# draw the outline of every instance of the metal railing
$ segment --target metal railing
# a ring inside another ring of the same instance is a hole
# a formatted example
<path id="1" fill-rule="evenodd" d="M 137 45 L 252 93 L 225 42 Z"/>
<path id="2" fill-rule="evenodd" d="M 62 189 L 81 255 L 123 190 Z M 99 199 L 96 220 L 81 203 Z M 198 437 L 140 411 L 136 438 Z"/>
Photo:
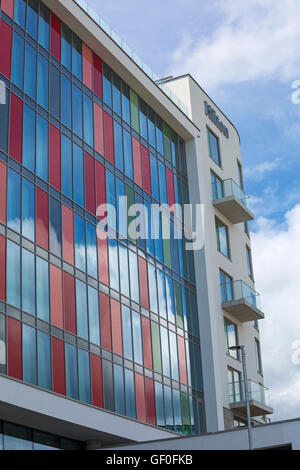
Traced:
<path id="1" fill-rule="evenodd" d="M 110 38 L 132 59 L 144 72 L 149 78 L 159 86 L 162 90 L 181 110 L 185 114 L 189 117 L 189 113 L 188 108 L 173 92 L 167 85 L 166 83 L 159 83 L 160 78 L 150 69 L 127 43 L 122 39 L 120 35 L 113 30 L 103 19 L 100 15 L 95 12 L 84 0 L 74 0 L 77 5 L 81 7 Z"/>
<path id="2" fill-rule="evenodd" d="M 253 289 L 244 282 L 240 280 L 238 281 L 229 281 L 221 284 L 222 302 L 228 302 L 238 300 L 242 300 L 242 299 L 246 300 L 259 310 L 261 309 L 260 299 L 260 295 Z"/>
<path id="3" fill-rule="evenodd" d="M 269 406 L 268 392 L 267 388 L 248 379 L 248 384 L 249 400 L 254 400 L 266 406 Z M 229 383 L 229 400 L 230 404 L 240 403 L 241 402 L 246 402 L 245 393 L 244 381 L 235 382 Z"/>
<path id="4" fill-rule="evenodd" d="M 239 199 L 241 203 L 248 207 L 248 201 L 249 197 L 242 189 L 233 179 L 225 179 L 227 180 L 212 182 L 213 192 L 213 200 L 221 199 L 227 197 L 234 196 Z"/>

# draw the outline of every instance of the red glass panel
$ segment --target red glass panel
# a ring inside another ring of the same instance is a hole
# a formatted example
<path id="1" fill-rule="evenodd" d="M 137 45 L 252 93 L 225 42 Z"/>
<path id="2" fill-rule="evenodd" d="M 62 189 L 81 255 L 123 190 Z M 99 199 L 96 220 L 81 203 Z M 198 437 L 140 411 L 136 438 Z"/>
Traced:
<path id="1" fill-rule="evenodd" d="M 73 215 L 73 211 L 64 205 L 62 203 L 62 245 L 63 259 L 70 264 L 74 265 L 74 238 Z"/>
<path id="2" fill-rule="evenodd" d="M 101 330 L 101 346 L 106 349 L 112 351 L 111 325 L 110 304 L 109 297 L 104 294 L 100 293 L 100 308 Z"/>
<path id="3" fill-rule="evenodd" d="M 77 331 L 76 324 L 76 315 L 75 292 L 75 281 L 73 276 L 65 272 L 64 271 L 63 277 L 64 275 L 64 297 L 63 295 L 64 301 L 64 328 L 68 331 L 76 335 Z"/>
<path id="4" fill-rule="evenodd" d="M 146 408 L 145 395 L 144 376 L 137 373 L 135 373 L 135 379 L 136 397 L 137 419 L 142 422 L 146 422 L 147 421 L 146 416 Z"/>
<path id="5" fill-rule="evenodd" d="M 8 371 L 8 375 L 17 379 L 22 380 L 23 375 L 22 370 L 22 326 L 21 322 L 17 320 L 7 316 L 7 353 Z"/>
<path id="6" fill-rule="evenodd" d="M 2 224 L 6 224 L 7 220 L 7 168 L 5 164 L 1 162 L 0 163 L 0 221 Z"/>
<path id="7" fill-rule="evenodd" d="M 150 166 L 149 151 L 142 144 L 141 147 L 142 162 L 143 174 L 143 186 L 144 190 L 150 194 L 151 194 L 151 183 Z"/>
<path id="8" fill-rule="evenodd" d="M 52 337 L 52 362 L 53 384 L 53 391 L 62 395 L 66 395 L 65 365 L 64 342 L 58 338 Z"/>
<path id="9" fill-rule="evenodd" d="M 111 116 L 107 113 L 104 110 L 104 127 L 105 149 L 105 157 L 110 163 L 114 164 L 114 145 L 113 124 L 113 120 Z"/>
<path id="10" fill-rule="evenodd" d="M 0 236 L 0 299 L 4 301 L 6 301 L 6 239 L 2 236 Z"/>
<path id="11" fill-rule="evenodd" d="M 50 163 L 49 161 L 50 167 L 50 184 L 60 191 L 61 189 L 61 135 L 59 130 L 50 123 Z"/>
<path id="12" fill-rule="evenodd" d="M 101 100 L 103 95 L 102 88 L 102 62 L 100 58 L 94 54 L 93 68 L 94 88 L 94 92 Z"/>
<path id="13" fill-rule="evenodd" d="M 173 204 L 175 204 L 175 195 L 174 182 L 173 173 L 167 166 L 166 168 L 166 175 L 167 185 L 168 203 L 170 208 Z"/>
<path id="14" fill-rule="evenodd" d="M 147 377 L 145 379 L 146 399 L 147 417 L 147 421 L 149 424 L 156 425 L 156 416 L 155 399 L 154 388 L 154 384 L 153 380 Z"/>
<path id="15" fill-rule="evenodd" d="M 98 236 L 97 235 L 98 253 L 98 260 L 99 278 L 100 282 L 105 283 L 103 284 L 109 285 L 109 276 L 108 253 L 108 247 L 107 234 L 101 230 L 102 229 L 97 228 L 97 232 Z"/>
<path id="16" fill-rule="evenodd" d="M 9 17 L 13 19 L 14 13 L 14 0 L 2 0 L 1 3 L 1 7 L 2 11 L 6 13 Z"/>
<path id="17" fill-rule="evenodd" d="M 89 153 L 85 152 L 85 192 L 86 208 L 90 213 L 96 214 L 95 199 L 95 161 L 93 157 Z"/>
<path id="18" fill-rule="evenodd" d="M 51 309 L 51 323 L 59 328 L 63 328 L 63 313 L 62 290 L 62 271 L 57 267 L 51 264 L 50 267 L 50 287 Z"/>
<path id="19" fill-rule="evenodd" d="M 10 124 L 9 143 L 10 155 L 20 163 L 22 163 L 22 145 L 23 123 L 23 101 L 18 97 L 15 94 L 11 93 L 10 102 Z"/>
<path id="20" fill-rule="evenodd" d="M 104 166 L 96 161 L 96 209 L 103 204 L 106 204 L 106 185 L 105 168 Z M 99 216 L 100 220 L 101 219 L 105 218 Z"/>
<path id="21" fill-rule="evenodd" d="M 103 111 L 101 107 L 95 102 L 94 103 L 94 130 L 95 146 L 95 150 L 102 156 L 104 156 L 104 141 L 103 120 Z"/>
<path id="22" fill-rule="evenodd" d="M 0 72 L 10 80 L 11 67 L 12 45 L 12 28 L 8 24 L 3 21 L 0 21 L 0 45 L 1 43 L 0 52 Z"/>
<path id="23" fill-rule="evenodd" d="M 142 187 L 142 172 L 141 153 L 141 146 L 139 141 L 137 141 L 133 136 L 132 138 L 133 157 L 134 169 L 134 179 L 135 183 Z"/>
<path id="24" fill-rule="evenodd" d="M 185 344 L 185 340 L 181 336 L 177 336 L 178 344 L 179 367 L 180 375 L 180 382 L 186 385 L 187 385 L 187 368 L 186 357 Z"/>
<path id="25" fill-rule="evenodd" d="M 50 50 L 52 55 L 60 62 L 61 60 L 61 22 L 57 16 L 51 12 L 51 33 L 50 31 L 51 41 Z"/>
<path id="26" fill-rule="evenodd" d="M 92 401 L 93 405 L 98 407 L 103 408 L 104 404 L 103 403 L 103 398 L 102 375 L 102 365 L 101 358 L 93 354 L 91 354 L 91 368 L 92 390 Z"/>
<path id="27" fill-rule="evenodd" d="M 89 47 L 85 44 L 83 42 L 82 49 L 83 71 L 83 83 L 91 90 L 93 90 L 93 53 Z"/>
<path id="28" fill-rule="evenodd" d="M 121 356 L 123 355 L 122 333 L 121 318 L 121 312 L 120 303 L 116 301 L 113 299 L 111 299 L 111 313 L 112 335 L 112 348 L 113 352 Z"/>
<path id="29" fill-rule="evenodd" d="M 143 344 L 144 362 L 144 366 L 149 369 L 153 369 L 152 354 L 151 333 L 150 324 L 150 320 L 144 316 L 143 315 L 141 316 L 142 320 L 142 332 Z"/>
<path id="30" fill-rule="evenodd" d="M 49 239 L 49 213 L 48 194 L 42 190 L 38 187 L 36 187 L 36 243 L 48 251 Z"/>
<path id="31" fill-rule="evenodd" d="M 149 300 L 148 281 L 147 264 L 145 260 L 143 258 L 139 257 L 138 258 L 139 271 L 140 287 L 140 293 L 141 305 L 146 308 L 149 309 Z"/>

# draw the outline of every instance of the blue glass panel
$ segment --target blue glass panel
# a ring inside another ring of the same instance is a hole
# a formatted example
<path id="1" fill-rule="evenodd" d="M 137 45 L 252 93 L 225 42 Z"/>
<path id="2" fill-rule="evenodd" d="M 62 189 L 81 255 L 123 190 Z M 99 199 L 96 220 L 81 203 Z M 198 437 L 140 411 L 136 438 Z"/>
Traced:
<path id="1" fill-rule="evenodd" d="M 117 177 L 116 178 L 116 183 L 117 201 L 117 205 L 118 227 L 118 231 L 120 235 L 120 239 L 122 238 L 126 239 L 127 237 L 127 208 L 126 199 L 124 199 L 126 196 L 125 190 L 125 186 L 124 182 Z"/>
<path id="2" fill-rule="evenodd" d="M 173 407 L 175 426 L 175 431 L 181 433 L 182 433 L 182 423 L 181 406 L 180 393 L 178 390 L 172 389 L 173 395 Z"/>
<path id="3" fill-rule="evenodd" d="M 73 37 L 72 58 L 72 70 L 74 75 L 80 80 L 82 80 L 82 43 L 80 39 L 74 34 L 73 33 Z"/>
<path id="4" fill-rule="evenodd" d="M 186 298 L 185 293 L 185 288 L 182 284 L 181 288 L 182 298 L 182 303 L 184 319 L 184 327 L 187 331 L 188 329 L 187 312 Z"/>
<path id="5" fill-rule="evenodd" d="M 50 112 L 56 119 L 60 120 L 61 118 L 61 74 L 60 72 L 54 65 L 50 64 Z"/>
<path id="6" fill-rule="evenodd" d="M 149 138 L 149 142 L 155 149 L 156 145 L 156 138 L 155 125 L 154 120 L 155 122 L 155 116 L 153 111 L 148 107 L 148 126 Z"/>
<path id="7" fill-rule="evenodd" d="M 122 83 L 122 117 L 125 122 L 130 125 L 131 120 L 130 109 L 130 90 L 128 86 L 128 85 L 123 82 Z"/>
<path id="8" fill-rule="evenodd" d="M 35 186 L 23 177 L 22 196 L 22 234 L 33 242 L 35 239 Z"/>
<path id="9" fill-rule="evenodd" d="M 132 335 L 131 314 L 129 308 L 122 305 L 122 323 L 123 345 L 123 353 L 125 358 L 131 360 L 133 360 L 133 352 Z"/>
<path id="10" fill-rule="evenodd" d="M 94 145 L 94 134 L 93 113 L 93 103 L 91 99 L 85 94 L 84 95 L 84 139 L 87 144 L 91 147 L 95 146 Z"/>
<path id="11" fill-rule="evenodd" d="M 25 29 L 26 17 L 26 2 L 23 0 L 15 0 L 14 5 L 14 21 L 20 26 L 24 29 Z"/>
<path id="12" fill-rule="evenodd" d="M 78 361 L 79 383 L 79 397 L 80 401 L 87 403 L 91 403 L 91 394 L 90 371 L 89 356 L 88 352 L 80 349 L 78 349 Z"/>
<path id="13" fill-rule="evenodd" d="M 115 409 L 116 413 L 123 415 L 125 415 L 125 400 L 124 385 L 124 381 L 123 368 L 115 364 L 114 365 L 114 379 Z"/>
<path id="14" fill-rule="evenodd" d="M 130 134 L 124 129 L 123 130 L 123 136 L 124 154 L 125 174 L 130 178 L 133 180 L 133 165 L 132 144 L 132 139 Z"/>
<path id="15" fill-rule="evenodd" d="M 124 171 L 123 154 L 123 148 L 122 131 L 122 127 L 115 120 L 114 123 L 114 141 L 115 161 L 115 165 L 119 170 Z"/>
<path id="16" fill-rule="evenodd" d="M 134 376 L 133 372 L 127 369 L 123 369 L 125 370 L 125 384 L 126 406 L 126 416 L 127 416 L 133 419 L 136 419 L 136 404 L 135 393 Z"/>
<path id="17" fill-rule="evenodd" d="M 162 327 L 160 328 L 161 338 L 162 358 L 163 371 L 163 375 L 170 377 L 170 361 L 169 352 L 168 335 L 168 331 L 166 328 Z"/>
<path id="18" fill-rule="evenodd" d="M 37 363 L 36 340 L 36 332 L 35 328 L 33 328 L 23 323 L 22 328 L 23 332 L 22 339 L 22 347 L 23 369 L 23 378 L 24 382 L 30 383 L 37 386 Z"/>
<path id="19" fill-rule="evenodd" d="M 135 202 L 137 206 L 136 210 L 137 218 L 137 222 L 136 231 L 138 236 L 137 240 L 138 248 L 139 248 L 145 251 L 146 249 L 146 239 L 145 241 L 146 225 L 147 221 L 145 212 L 145 208 L 144 199 L 140 194 L 136 193 L 135 196 Z"/>
<path id="20" fill-rule="evenodd" d="M 116 205 L 115 184 L 115 178 L 114 174 L 107 170 L 106 171 L 106 197 L 107 205 L 112 205 L 111 210 L 109 206 L 107 209 L 107 218 L 108 226 L 113 229 L 116 230 Z"/>
<path id="21" fill-rule="evenodd" d="M 50 252 L 59 257 L 61 257 L 62 237 L 62 233 L 61 210 L 61 203 L 52 197 L 50 197 L 50 214 L 49 221 L 50 225 L 49 229 L 50 241 Z"/>
<path id="22" fill-rule="evenodd" d="M 38 56 L 38 77 L 37 98 L 38 104 L 48 110 L 49 100 L 49 66 L 48 62 L 46 58 L 40 54 Z"/>
<path id="23" fill-rule="evenodd" d="M 100 335 L 99 308 L 99 304 L 98 291 L 90 286 L 88 286 L 88 295 L 89 317 L 89 324 L 90 338 L 90 342 L 100 346 Z"/>
<path id="24" fill-rule="evenodd" d="M 62 99 L 62 121 L 65 126 L 69 128 L 73 127 L 72 126 L 72 109 L 71 88 L 71 81 L 63 74 L 61 75 L 62 79 L 62 95 L 61 93 Z"/>
<path id="25" fill-rule="evenodd" d="M 158 259 L 162 264 L 164 260 L 163 253 L 162 232 L 162 225 L 161 212 L 157 209 L 153 209 L 153 220 L 155 244 L 155 254 L 157 259 Z"/>
<path id="26" fill-rule="evenodd" d="M 134 360 L 137 364 L 143 365 L 143 353 L 142 342 L 141 323 L 141 319 L 139 314 L 134 311 L 132 311 L 132 322 L 133 338 Z"/>
<path id="27" fill-rule="evenodd" d="M 22 249 L 22 309 L 26 312 L 35 315 L 35 276 L 34 255 L 26 250 Z"/>
<path id="28" fill-rule="evenodd" d="M 23 151 L 22 162 L 25 167 L 29 169 L 33 172 L 35 171 L 35 153 L 36 131 L 36 118 L 35 111 L 24 103 L 23 122 Z"/>
<path id="29" fill-rule="evenodd" d="M 104 63 L 103 64 L 103 99 L 104 103 L 108 105 L 110 107 L 112 107 L 112 94 L 111 75 L 111 71 L 109 67 Z"/>
<path id="30" fill-rule="evenodd" d="M 20 282 L 21 284 L 20 275 L 20 247 L 11 241 L 7 240 L 7 275 L 6 279 L 7 287 L 7 303 L 16 307 L 20 308 L 21 304 L 20 295 Z"/>
<path id="31" fill-rule="evenodd" d="M 163 138 L 162 125 L 162 121 L 157 115 L 156 117 L 156 135 L 157 149 L 163 156 L 164 154 L 164 147 Z"/>
<path id="32" fill-rule="evenodd" d="M 171 221 L 170 226 L 171 245 L 172 263 L 172 268 L 175 272 L 179 273 L 179 255 L 178 240 L 177 240 L 175 231 L 176 229 L 175 225 L 173 221 Z"/>
<path id="33" fill-rule="evenodd" d="M 157 161 L 156 157 L 152 154 L 150 152 L 150 162 L 151 178 L 152 196 L 158 201 L 160 200 L 159 195 L 158 175 L 157 162 Z"/>
<path id="34" fill-rule="evenodd" d="M 120 95 L 121 82 L 120 78 L 114 73 L 113 74 L 113 84 L 112 88 L 113 92 L 113 109 L 120 117 L 121 115 L 121 93 Z"/>
<path id="35" fill-rule="evenodd" d="M 139 288 L 139 284 L 138 263 L 137 256 L 135 253 L 128 249 L 129 259 L 130 281 L 130 294 L 131 300 L 132 300 L 137 303 L 141 302 L 140 301 Z"/>
<path id="36" fill-rule="evenodd" d="M 86 226 L 87 248 L 87 271 L 89 275 L 94 277 L 95 278 L 99 277 L 98 276 L 97 257 L 97 248 L 96 229 L 95 225 L 91 224 L 92 223 L 87 222 Z"/>
<path id="37" fill-rule="evenodd" d="M 49 45 L 50 25 L 50 12 L 48 8 L 41 2 L 40 3 L 39 24 L 39 43 L 47 50 L 49 50 Z"/>
<path id="38" fill-rule="evenodd" d="M 157 270 L 157 275 L 158 293 L 159 309 L 159 313 L 163 318 L 167 318 L 167 311 L 166 298 L 165 281 L 165 277 L 163 272 L 158 269 Z"/>
<path id="39" fill-rule="evenodd" d="M 14 31 L 13 36 L 12 61 L 12 66 L 11 79 L 14 84 L 23 90 L 24 76 L 24 39 L 16 33 Z"/>
<path id="40" fill-rule="evenodd" d="M 173 323 L 175 324 L 175 316 L 174 297 L 173 282 L 171 278 L 170 277 L 166 275 L 166 292 L 167 298 L 168 316 L 168 320 Z"/>
<path id="41" fill-rule="evenodd" d="M 148 279 L 149 287 L 150 307 L 151 311 L 157 314 L 158 314 L 157 294 L 156 275 L 156 271 L 154 266 L 150 263 L 148 263 Z"/>
<path id="42" fill-rule="evenodd" d="M 73 129 L 74 133 L 78 135 L 81 139 L 83 136 L 83 115 L 82 92 L 78 87 L 73 84 L 73 89 L 72 87 L 73 93 L 72 107 L 73 125 Z"/>
<path id="43" fill-rule="evenodd" d="M 88 340 L 88 326 L 87 303 L 87 288 L 86 284 L 76 279 L 76 301 L 77 323 L 77 334 L 82 338 Z"/>
<path id="44" fill-rule="evenodd" d="M 168 204 L 167 189 L 166 180 L 166 176 L 165 167 L 162 162 L 158 161 L 159 177 L 160 196 L 160 200 L 161 204 Z"/>
<path id="45" fill-rule="evenodd" d="M 110 285 L 114 290 L 119 291 L 119 283 L 118 252 L 118 245 L 116 240 L 114 239 L 109 238 L 108 240 L 109 256 L 109 269 Z"/>
<path id="46" fill-rule="evenodd" d="M 38 176 L 48 182 L 48 172 L 49 150 L 49 126 L 48 121 L 43 118 L 37 113 L 37 132 L 36 155 L 36 172 Z"/>
<path id="47" fill-rule="evenodd" d="M 153 216 L 153 212 L 154 210 L 151 203 L 146 200 L 144 201 L 145 207 L 147 212 L 146 213 L 147 218 L 146 221 L 146 225 L 147 231 L 146 229 L 147 241 L 147 250 L 154 258 L 155 256 L 155 241 L 153 236 L 154 234 L 154 227 L 153 222 L 154 224 Z"/>
<path id="48" fill-rule="evenodd" d="M 172 379 L 179 381 L 178 362 L 177 341 L 176 334 L 170 331 L 169 332 L 170 348 L 171 368 Z"/>
<path id="49" fill-rule="evenodd" d="M 8 173 L 7 204 L 7 226 L 17 232 L 20 232 L 21 228 L 21 176 L 13 170 L 8 169 Z"/>
<path id="50" fill-rule="evenodd" d="M 42 331 L 38 331 L 38 385 L 43 388 L 50 390 L 52 389 L 52 381 L 51 360 L 51 343 L 50 336 Z"/>
<path id="51" fill-rule="evenodd" d="M 139 107 L 140 127 L 140 133 L 143 138 L 147 141 L 148 141 L 148 137 L 147 118 L 147 107 L 145 103 L 140 99 L 139 100 Z"/>
<path id="52" fill-rule="evenodd" d="M 74 399 L 78 399 L 78 383 L 77 360 L 77 352 L 75 346 L 65 343 L 65 355 L 66 377 L 66 392 L 67 396 Z"/>
<path id="53" fill-rule="evenodd" d="M 119 251 L 120 273 L 120 282 L 121 294 L 127 296 L 125 297 L 129 297 L 129 282 L 128 261 L 128 257 L 127 248 L 119 242 Z"/>
<path id="54" fill-rule="evenodd" d="M 163 385 L 157 382 L 154 382 L 155 386 L 155 398 L 156 416 L 157 426 L 165 426 L 164 408 L 163 391 Z"/>
<path id="55" fill-rule="evenodd" d="M 63 133 L 61 136 L 61 183 L 62 193 L 71 199 L 72 199 L 73 188 L 72 167 L 72 144 L 71 140 L 67 138 Z"/>
<path id="56" fill-rule="evenodd" d="M 174 426 L 173 408 L 171 387 L 164 385 L 164 398 L 165 410 L 166 426 L 169 430 L 173 430 Z"/>
<path id="57" fill-rule="evenodd" d="M 68 69 L 71 70 L 72 55 L 72 33 L 70 29 L 63 23 L 62 22 L 61 41 L 61 61 L 64 66 Z"/>
<path id="58" fill-rule="evenodd" d="M 37 52 L 30 44 L 26 42 L 25 51 L 25 87 L 24 89 L 25 93 L 29 95 L 32 99 L 36 100 L 36 82 L 37 60 Z"/>
<path id="59" fill-rule="evenodd" d="M 28 0 L 27 17 L 27 32 L 35 39 L 37 39 L 37 35 L 38 15 L 38 1 L 36 0 Z"/>
<path id="60" fill-rule="evenodd" d="M 38 257 L 36 259 L 36 284 L 37 306 L 37 317 L 48 322 L 50 318 L 49 305 L 49 264 L 44 260 Z"/>
<path id="61" fill-rule="evenodd" d="M 83 150 L 75 144 L 73 146 L 73 193 L 75 202 L 83 207 L 84 207 L 84 199 L 85 201 L 84 192 L 84 161 Z"/>
<path id="62" fill-rule="evenodd" d="M 81 271 L 86 271 L 86 246 L 85 227 L 85 223 L 84 219 L 75 213 L 74 218 L 75 252 L 75 264 L 76 268 L 83 270 Z"/>

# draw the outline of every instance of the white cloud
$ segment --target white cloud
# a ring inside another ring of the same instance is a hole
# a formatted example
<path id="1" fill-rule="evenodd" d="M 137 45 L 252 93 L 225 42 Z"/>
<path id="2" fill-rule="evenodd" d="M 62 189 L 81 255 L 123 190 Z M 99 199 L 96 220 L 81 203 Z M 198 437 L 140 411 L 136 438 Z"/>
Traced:
<path id="1" fill-rule="evenodd" d="M 174 74 L 186 73 L 187 70 L 198 79 L 203 86 L 211 88 L 218 85 L 256 80 L 275 79 L 284 81 L 292 79 L 297 79 L 300 74 L 300 50 L 299 46 L 300 36 L 299 20 L 300 14 L 300 2 L 296 0 L 236 0 L 212 0 L 212 9 L 218 22 L 217 26 L 213 28 L 211 34 L 197 39 L 186 33 L 182 42 L 174 54 L 172 67 Z"/>
<path id="2" fill-rule="evenodd" d="M 253 167 L 248 167 L 244 168 L 244 176 L 249 179 L 262 180 L 265 174 L 274 170 L 278 167 L 282 160 L 280 157 L 277 158 L 271 161 L 266 161 L 257 165 Z"/>
<path id="3" fill-rule="evenodd" d="M 300 258 L 299 242 L 300 238 L 300 203 L 285 215 L 285 224 L 281 226 L 276 225 L 275 221 L 264 218 L 259 218 L 257 223 L 258 229 L 256 233 L 252 234 L 252 243 L 254 254 L 254 264 L 256 276 L 256 290 L 262 294 L 263 311 L 267 314 L 261 324 L 262 349 L 265 383 L 270 389 L 270 400 L 274 410 L 273 420 L 300 417 L 300 365 L 295 365 L 292 360 L 293 351 L 292 346 L 295 341 L 300 340 L 300 278 L 299 274 Z"/>

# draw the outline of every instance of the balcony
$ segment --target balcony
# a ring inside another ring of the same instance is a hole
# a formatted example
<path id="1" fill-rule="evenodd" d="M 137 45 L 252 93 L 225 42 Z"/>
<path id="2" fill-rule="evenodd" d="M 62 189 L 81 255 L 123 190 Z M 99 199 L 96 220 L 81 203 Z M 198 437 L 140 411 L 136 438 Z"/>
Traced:
<path id="1" fill-rule="evenodd" d="M 268 400 L 268 389 L 265 387 L 250 380 L 248 380 L 249 399 L 251 416 L 253 417 L 257 416 L 261 416 L 273 413 L 273 409 L 270 406 Z M 246 416 L 247 414 L 246 401 L 245 397 L 244 382 L 240 381 L 241 382 L 234 382 L 229 384 L 229 401 L 231 409 L 240 413 Z"/>
<path id="2" fill-rule="evenodd" d="M 212 183 L 213 201 L 214 207 L 218 209 L 231 223 L 235 224 L 248 221 L 254 219 L 254 214 L 249 210 L 247 202 L 249 198 L 239 186 L 231 179 L 228 179 L 223 181 L 219 181 Z"/>
<path id="3" fill-rule="evenodd" d="M 222 308 L 227 312 L 233 315 L 241 322 L 246 322 L 263 319 L 265 315 L 261 312 L 260 301 L 260 295 L 245 283 L 242 281 L 232 281 L 221 284 L 222 302 Z"/>

